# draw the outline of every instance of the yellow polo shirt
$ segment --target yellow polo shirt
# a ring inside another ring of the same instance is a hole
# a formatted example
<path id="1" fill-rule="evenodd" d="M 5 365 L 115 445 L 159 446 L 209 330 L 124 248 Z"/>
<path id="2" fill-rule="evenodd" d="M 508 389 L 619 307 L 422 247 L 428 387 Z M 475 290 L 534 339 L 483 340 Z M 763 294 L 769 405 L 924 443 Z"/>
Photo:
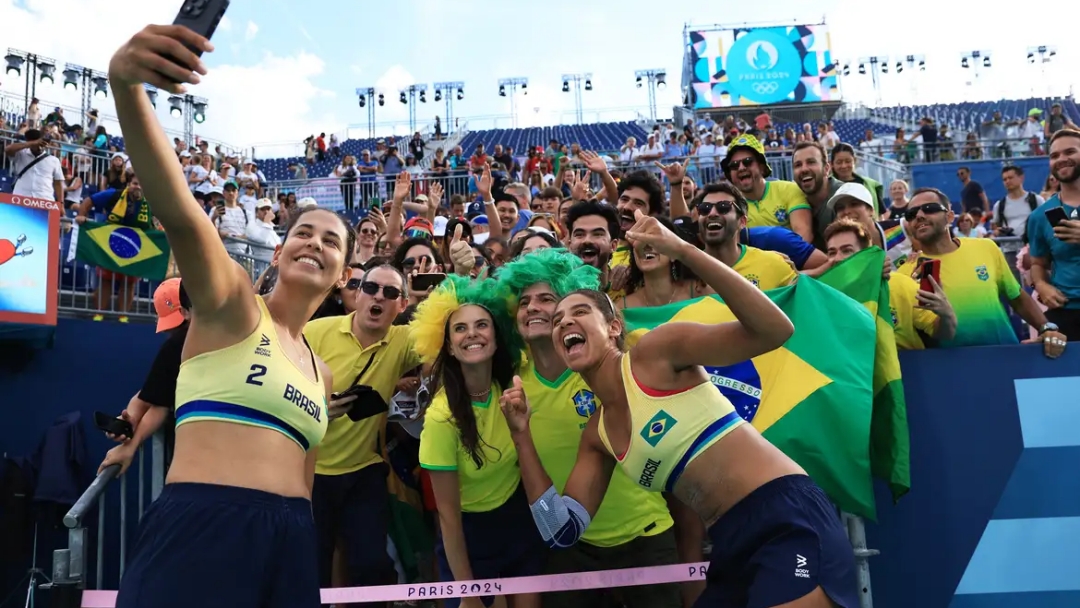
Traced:
<path id="1" fill-rule="evenodd" d="M 373 387 L 389 404 L 399 379 L 407 372 L 421 364 L 413 350 L 407 326 L 392 326 L 384 339 L 363 349 L 352 331 L 352 324 L 355 312 L 346 316 L 330 317 L 309 322 L 303 332 L 313 352 L 325 362 L 333 374 L 333 393 L 348 389 L 370 360 L 371 364 L 358 383 Z M 381 447 L 387 416 L 383 414 L 355 422 L 345 416 L 330 421 L 326 435 L 318 450 L 315 473 L 322 475 L 340 475 L 354 472 L 375 463 L 382 462 Z"/>
<path id="2" fill-rule="evenodd" d="M 745 245 L 740 245 L 741 249 L 740 257 L 732 269 L 763 291 L 784 287 L 790 285 L 797 279 L 798 275 L 795 271 L 780 254 Z"/>

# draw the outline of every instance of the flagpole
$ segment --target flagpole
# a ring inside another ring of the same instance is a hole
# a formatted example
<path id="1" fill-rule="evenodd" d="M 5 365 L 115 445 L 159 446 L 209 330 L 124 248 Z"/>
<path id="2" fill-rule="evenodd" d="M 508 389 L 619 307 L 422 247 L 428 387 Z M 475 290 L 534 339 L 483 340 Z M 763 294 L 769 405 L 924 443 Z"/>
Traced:
<path id="1" fill-rule="evenodd" d="M 864 523 L 861 517 L 843 512 L 842 517 L 855 556 L 857 577 L 859 589 L 860 608 L 873 608 L 871 583 L 868 559 L 873 556 L 879 555 L 880 551 L 867 548 Z"/>

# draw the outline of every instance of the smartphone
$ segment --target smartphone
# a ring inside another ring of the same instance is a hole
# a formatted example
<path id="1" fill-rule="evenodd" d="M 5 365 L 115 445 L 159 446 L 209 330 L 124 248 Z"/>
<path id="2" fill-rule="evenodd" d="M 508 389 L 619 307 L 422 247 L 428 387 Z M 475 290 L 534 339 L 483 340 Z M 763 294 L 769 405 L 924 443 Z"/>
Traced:
<path id="1" fill-rule="evenodd" d="M 131 438 L 134 436 L 133 426 L 126 420 L 121 419 L 103 412 L 97 411 L 94 413 L 95 424 L 99 430 L 109 434 Z"/>
<path id="2" fill-rule="evenodd" d="M 941 285 L 940 273 L 941 261 L 937 259 L 923 261 L 921 266 L 920 275 L 920 289 L 932 293 L 935 291 L 931 278 L 939 285 Z"/>
<path id="3" fill-rule="evenodd" d="M 1046 210 L 1045 214 L 1052 227 L 1057 227 L 1060 223 L 1069 219 L 1068 215 L 1062 207 L 1057 207 Z"/>
<path id="4" fill-rule="evenodd" d="M 183 0 L 182 6 L 173 24 L 185 26 L 208 40 L 210 40 L 229 6 L 231 0 Z M 203 49 L 188 47 L 192 52 L 201 57 Z"/>
<path id="5" fill-rule="evenodd" d="M 331 398 L 335 400 L 355 395 L 356 399 L 351 403 L 346 415 L 355 422 L 388 412 L 388 407 L 381 395 L 370 386 L 364 385 L 356 385 L 339 393 L 332 394 Z"/>
<path id="6" fill-rule="evenodd" d="M 423 274 L 417 274 L 412 276 L 411 284 L 414 291 L 425 291 L 441 283 L 446 277 L 446 275 L 441 273 L 427 273 Z"/>
<path id="7" fill-rule="evenodd" d="M 381 211 L 381 202 L 379 198 L 377 197 L 373 197 L 370 201 L 370 208 L 373 209 L 380 209 Z"/>

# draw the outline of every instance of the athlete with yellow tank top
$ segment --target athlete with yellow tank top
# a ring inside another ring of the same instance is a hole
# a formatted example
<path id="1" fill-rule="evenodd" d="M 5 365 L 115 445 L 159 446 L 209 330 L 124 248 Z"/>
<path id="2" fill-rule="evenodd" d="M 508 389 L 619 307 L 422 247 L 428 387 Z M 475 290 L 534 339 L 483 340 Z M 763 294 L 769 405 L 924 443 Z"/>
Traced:
<path id="1" fill-rule="evenodd" d="M 497 279 L 516 301 L 516 328 L 528 347 L 528 360 L 520 373 L 522 388 L 528 396 L 532 412 L 530 426 L 538 454 L 557 491 L 562 491 L 572 470 L 587 423 L 596 414 L 598 403 L 594 394 L 579 374 L 570 370 L 556 351 L 552 338 L 551 319 L 560 298 L 577 289 L 597 289 L 599 272 L 565 250 L 544 249 L 520 257 L 500 268 Z M 582 536 L 581 542 L 569 548 L 550 553 L 546 569 L 549 574 L 654 566 L 679 563 L 672 517 L 663 494 L 644 491 L 626 476 L 614 478 L 591 524 Z M 672 584 L 643 586 L 621 599 L 628 608 L 682 608 L 679 586 Z M 604 604 L 605 589 L 544 594 L 544 605 L 561 608 L 585 608 Z"/>
<path id="2" fill-rule="evenodd" d="M 500 402 L 512 433 L 535 522 L 543 537 L 557 547 L 577 543 L 597 512 L 616 466 L 639 487 L 652 491 L 668 489 L 700 516 L 709 528 L 713 549 L 706 587 L 695 606 L 825 608 L 859 606 L 853 554 L 835 508 L 800 467 L 739 418 L 730 402 L 712 387 L 703 366 L 730 366 L 781 347 L 794 331 L 790 321 L 768 297 L 728 267 L 681 239 L 654 219 L 638 215 L 638 221 L 626 237 L 634 245 L 645 245 L 688 266 L 723 299 L 738 320 L 720 324 L 668 323 L 644 335 L 628 353 L 625 349 L 623 323 L 609 297 L 594 290 L 575 291 L 559 302 L 553 320 L 553 342 L 570 369 L 580 373 L 600 401 L 599 415 L 589 420 L 573 470 L 561 494 L 556 491 L 539 458 L 530 433 L 530 405 L 518 379 Z"/>
<path id="3" fill-rule="evenodd" d="M 187 49 L 213 50 L 208 41 L 183 26 L 148 26 L 120 48 L 111 61 L 109 77 L 126 145 L 146 191 L 153 212 L 166 231 L 192 305 L 192 316 L 177 380 L 175 452 L 164 490 L 142 518 L 139 537 L 115 602 L 118 608 L 186 608 L 192 606 L 243 605 L 276 608 L 315 608 L 321 604 L 310 497 L 316 447 L 326 431 L 330 374 L 302 339 L 303 327 L 332 289 L 345 283 L 355 238 L 350 226 L 330 211 L 313 208 L 294 216 L 272 262 L 280 274 L 273 292 L 264 299 L 255 294 L 247 271 L 229 257 L 219 236 L 190 192 L 169 140 L 158 124 L 143 82 L 177 94 L 207 72 L 200 58 Z"/>

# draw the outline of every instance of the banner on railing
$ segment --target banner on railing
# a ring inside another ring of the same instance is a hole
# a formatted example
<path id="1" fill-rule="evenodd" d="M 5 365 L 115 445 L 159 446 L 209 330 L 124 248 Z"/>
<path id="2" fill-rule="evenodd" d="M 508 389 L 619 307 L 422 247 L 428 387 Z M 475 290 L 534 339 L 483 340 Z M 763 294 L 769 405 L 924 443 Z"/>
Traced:
<path id="1" fill-rule="evenodd" d="M 57 202 L 18 195 L 0 193 L 0 322 L 55 326 L 57 321 L 60 222 L 61 208 Z"/>

